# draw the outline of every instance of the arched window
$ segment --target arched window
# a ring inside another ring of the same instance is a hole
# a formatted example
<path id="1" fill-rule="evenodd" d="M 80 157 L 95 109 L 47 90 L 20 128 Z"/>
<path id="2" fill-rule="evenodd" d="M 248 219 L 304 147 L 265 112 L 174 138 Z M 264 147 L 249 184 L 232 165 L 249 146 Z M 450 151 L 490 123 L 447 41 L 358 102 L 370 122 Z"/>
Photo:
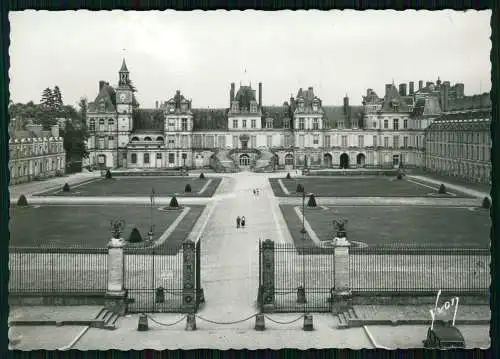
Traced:
<path id="1" fill-rule="evenodd" d="M 132 164 L 136 164 L 137 162 L 137 154 L 133 153 L 132 155 L 131 153 L 131 162 Z"/>
<path id="2" fill-rule="evenodd" d="M 164 138 L 162 136 L 158 136 L 156 139 L 156 141 L 164 141 Z"/>
<path id="3" fill-rule="evenodd" d="M 285 165 L 293 165 L 294 163 L 294 159 L 292 154 L 287 154 L 285 157 Z"/>
<path id="4" fill-rule="evenodd" d="M 144 153 L 143 159 L 143 163 L 145 164 L 149 164 L 150 162 L 150 158 L 149 153 Z"/>
<path id="5" fill-rule="evenodd" d="M 95 119 L 90 119 L 89 122 L 89 130 L 91 131 L 95 131 Z"/>
<path id="6" fill-rule="evenodd" d="M 133 137 L 132 137 L 131 141 L 139 141 L 139 138 L 135 136 Z"/>
<path id="7" fill-rule="evenodd" d="M 144 141 L 152 141 L 151 137 L 147 136 L 145 138 L 144 136 Z"/>
<path id="8" fill-rule="evenodd" d="M 110 127 L 114 126 L 114 119 L 108 119 L 108 126 Z"/>

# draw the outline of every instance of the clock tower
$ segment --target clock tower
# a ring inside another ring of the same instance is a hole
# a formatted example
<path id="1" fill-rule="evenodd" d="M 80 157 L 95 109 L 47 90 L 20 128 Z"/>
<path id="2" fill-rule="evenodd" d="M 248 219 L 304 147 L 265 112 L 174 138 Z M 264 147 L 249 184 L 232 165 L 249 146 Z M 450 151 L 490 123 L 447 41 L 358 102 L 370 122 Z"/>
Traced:
<path id="1" fill-rule="evenodd" d="M 133 90 L 130 83 L 129 74 L 124 58 L 119 73 L 119 79 L 118 86 L 116 90 L 116 104 L 118 119 L 118 152 L 120 152 L 119 162 L 121 166 L 126 167 L 126 148 L 129 142 L 129 135 L 133 128 L 132 112 L 133 106 Z"/>

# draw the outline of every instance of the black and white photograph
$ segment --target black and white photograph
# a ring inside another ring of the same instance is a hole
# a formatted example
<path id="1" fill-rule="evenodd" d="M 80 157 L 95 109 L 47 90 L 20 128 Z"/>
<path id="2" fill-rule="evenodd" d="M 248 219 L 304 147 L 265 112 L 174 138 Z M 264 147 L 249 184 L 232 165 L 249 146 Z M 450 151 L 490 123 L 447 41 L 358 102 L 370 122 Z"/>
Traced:
<path id="1" fill-rule="evenodd" d="M 388 11 L 222 11 L 25 11 L 9 12 L 10 31 L 9 168 L 10 173 L 9 312 L 9 350 L 119 350 L 336 348 L 357 349 L 486 349 L 490 347 L 491 181 L 491 11 Z"/>

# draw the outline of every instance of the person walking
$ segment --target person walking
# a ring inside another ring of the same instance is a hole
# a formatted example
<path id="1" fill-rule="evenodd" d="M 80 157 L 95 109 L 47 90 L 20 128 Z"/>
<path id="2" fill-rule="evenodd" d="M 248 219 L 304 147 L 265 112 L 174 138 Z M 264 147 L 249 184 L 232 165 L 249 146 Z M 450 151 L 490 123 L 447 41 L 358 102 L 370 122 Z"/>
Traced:
<path id="1" fill-rule="evenodd" d="M 245 226 L 246 221 L 244 216 L 242 216 L 241 219 L 241 227 L 244 228 Z"/>
<path id="2" fill-rule="evenodd" d="M 240 228 L 241 218 L 239 216 L 236 218 L 236 222 L 237 228 Z"/>

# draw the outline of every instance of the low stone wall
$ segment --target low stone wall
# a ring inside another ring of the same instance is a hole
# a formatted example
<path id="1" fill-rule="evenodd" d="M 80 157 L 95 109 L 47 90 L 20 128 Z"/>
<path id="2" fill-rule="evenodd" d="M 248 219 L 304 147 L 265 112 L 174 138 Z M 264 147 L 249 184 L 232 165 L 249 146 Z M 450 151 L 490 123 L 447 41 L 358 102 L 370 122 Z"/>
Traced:
<path id="1" fill-rule="evenodd" d="M 112 177 L 133 176 L 188 176 L 188 171 L 176 170 L 164 170 L 152 171 L 147 170 L 143 171 L 111 171 Z"/>
<path id="2" fill-rule="evenodd" d="M 8 301 L 10 306 L 52 306 L 56 305 L 65 306 L 92 305 L 104 305 L 105 292 L 92 292 L 70 293 L 39 293 L 35 292 L 31 293 L 17 293 L 9 293 Z"/>
<path id="3" fill-rule="evenodd" d="M 385 170 L 377 169 L 356 169 L 340 170 L 342 169 L 334 170 L 316 170 L 312 169 L 307 172 L 304 172 L 305 175 L 312 176 L 364 176 L 362 175 L 369 176 L 378 176 L 376 175 L 385 176 L 395 176 L 399 173 L 399 169 L 389 169 Z"/>

